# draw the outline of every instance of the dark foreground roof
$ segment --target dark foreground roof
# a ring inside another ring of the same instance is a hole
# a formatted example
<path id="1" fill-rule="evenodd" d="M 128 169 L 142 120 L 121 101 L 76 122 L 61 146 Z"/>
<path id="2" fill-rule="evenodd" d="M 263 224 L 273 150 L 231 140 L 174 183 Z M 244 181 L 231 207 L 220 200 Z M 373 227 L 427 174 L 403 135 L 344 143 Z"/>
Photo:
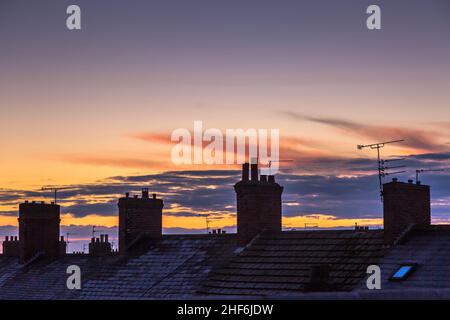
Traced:
<path id="1" fill-rule="evenodd" d="M 382 279 L 381 286 L 382 290 L 399 290 L 424 289 L 439 289 L 450 288 L 450 226 L 432 226 L 426 229 L 416 230 L 409 233 L 404 241 L 391 249 L 387 255 L 381 260 L 379 265 L 381 269 Z M 407 263 L 416 263 L 417 267 L 413 273 L 404 281 L 388 281 L 392 274 L 398 269 L 400 265 Z M 366 288 L 363 282 L 362 288 Z"/>
<path id="2" fill-rule="evenodd" d="M 310 231 L 284 232 L 280 234 L 264 234 L 247 249 L 223 268 L 213 273 L 201 290 L 204 294 L 231 295 L 250 295 L 255 296 L 294 293 L 307 290 L 310 280 L 311 267 L 316 265 L 328 265 L 330 269 L 330 291 L 344 291 L 353 289 L 366 275 L 367 266 L 377 263 L 383 255 L 383 230 L 363 231 L 359 232 L 350 230 L 340 231 L 333 231 Z"/>
<path id="3" fill-rule="evenodd" d="M 27 267 L 20 265 L 16 258 L 0 257 L 0 299 L 123 299 L 180 298 L 195 294 L 210 272 L 225 263 L 232 256 L 235 249 L 235 235 L 206 236 L 191 235 L 187 236 L 166 236 L 159 242 L 144 252 L 125 257 L 118 256 L 105 258 L 98 258 L 86 256 L 69 256 L 53 261 L 38 261 Z M 81 268 L 82 276 L 82 290 L 68 290 L 66 284 L 67 277 L 66 270 L 69 265 L 77 265 Z"/>
<path id="4" fill-rule="evenodd" d="M 425 230 L 415 230 L 406 235 L 403 242 L 389 249 L 383 246 L 383 230 L 355 231 L 293 231 L 276 234 L 263 234 L 244 249 L 236 247 L 236 234 L 214 235 L 190 235 L 164 236 L 162 240 L 141 252 L 125 256 L 112 256 L 104 258 L 70 255 L 54 261 L 38 260 L 27 266 L 20 265 L 17 258 L 0 257 L 0 299 L 174 299 L 212 297 L 224 297 L 305 298 L 333 297 L 326 294 L 310 293 L 311 269 L 315 266 L 329 266 L 330 273 L 329 286 L 321 291 L 334 291 L 336 298 L 353 297 L 344 293 L 351 290 L 356 298 L 406 297 L 401 291 L 416 292 L 421 296 L 425 294 L 440 297 L 447 296 L 450 288 L 450 228 L 434 226 Z M 382 290 L 369 292 L 365 286 L 366 268 L 373 264 L 380 265 L 382 272 Z M 401 263 L 418 263 L 417 269 L 405 282 L 392 282 L 387 280 Z M 69 265 L 78 265 L 82 272 L 82 290 L 68 290 L 66 286 L 67 275 L 66 270 Z"/>

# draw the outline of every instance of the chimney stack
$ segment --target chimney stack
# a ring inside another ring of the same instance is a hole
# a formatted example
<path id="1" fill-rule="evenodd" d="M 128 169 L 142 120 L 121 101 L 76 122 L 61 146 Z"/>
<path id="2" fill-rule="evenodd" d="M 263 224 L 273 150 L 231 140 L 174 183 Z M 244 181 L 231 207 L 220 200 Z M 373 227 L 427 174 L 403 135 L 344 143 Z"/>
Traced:
<path id="1" fill-rule="evenodd" d="M 39 253 L 50 258 L 57 258 L 60 254 L 60 206 L 55 204 L 37 203 L 33 201 L 32 203 L 26 202 L 19 205 L 19 232 L 20 262 L 25 263 Z"/>
<path id="2" fill-rule="evenodd" d="M 90 243 L 89 244 L 89 255 L 99 257 L 110 255 L 112 252 L 112 247 L 108 240 L 108 235 L 106 234 L 100 234 L 100 239 L 98 238 L 92 238 Z"/>
<path id="3" fill-rule="evenodd" d="M 251 181 L 258 181 L 258 166 L 257 162 L 252 162 L 251 165 Z"/>
<path id="4" fill-rule="evenodd" d="M 19 257 L 20 253 L 19 242 L 16 235 L 15 237 L 11 236 L 12 237 L 5 236 L 5 240 L 3 242 L 3 256 L 10 257 Z"/>
<path id="5" fill-rule="evenodd" d="M 248 181 L 249 179 L 249 163 L 244 163 L 242 167 L 242 181 Z"/>
<path id="6" fill-rule="evenodd" d="M 399 182 L 396 178 L 392 181 L 383 185 L 384 233 L 385 243 L 390 245 L 394 243 L 402 233 L 409 228 L 422 228 L 431 225 L 431 211 L 430 188 L 428 185 L 414 184 L 408 180 L 408 183 Z"/>
<path id="7" fill-rule="evenodd" d="M 283 188 L 279 184 L 275 183 L 274 176 L 269 176 L 269 182 L 272 180 L 272 184 L 266 182 L 266 176 L 262 175 L 258 180 L 258 169 L 256 163 L 251 163 L 251 180 L 242 180 L 234 185 L 237 199 L 237 225 L 238 241 L 240 245 L 246 245 L 256 236 L 264 231 L 273 232 L 281 232 L 282 205 L 281 198 Z M 243 164 L 243 172 L 248 171 L 248 164 Z"/>
<path id="8" fill-rule="evenodd" d="M 120 198 L 118 203 L 119 211 L 119 250 L 121 254 L 124 254 L 130 246 L 143 239 L 150 240 L 158 239 L 162 237 L 162 218 L 163 200 L 156 198 L 156 194 L 153 194 L 151 199 L 148 195 L 148 189 L 143 189 L 142 196 L 141 198 L 137 197 L 126 197 Z"/>

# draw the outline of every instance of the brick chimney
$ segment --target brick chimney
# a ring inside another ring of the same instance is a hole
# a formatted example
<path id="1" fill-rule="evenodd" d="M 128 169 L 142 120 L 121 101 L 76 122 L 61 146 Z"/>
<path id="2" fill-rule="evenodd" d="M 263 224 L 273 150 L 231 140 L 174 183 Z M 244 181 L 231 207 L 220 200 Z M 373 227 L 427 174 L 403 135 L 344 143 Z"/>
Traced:
<path id="1" fill-rule="evenodd" d="M 143 189 L 141 199 L 137 196 L 131 197 L 127 193 L 125 197 L 120 198 L 118 203 L 119 209 L 119 250 L 121 254 L 126 253 L 127 249 L 137 241 L 144 238 L 147 239 L 158 239 L 162 237 L 162 219 L 163 199 L 156 199 L 156 194 L 152 194 L 152 198 L 149 197 L 147 189 Z"/>
<path id="2" fill-rule="evenodd" d="M 408 183 L 400 182 L 394 178 L 392 182 L 387 183 L 383 185 L 384 227 L 384 235 L 385 243 L 390 245 L 394 243 L 399 236 L 409 228 L 420 228 L 429 226 L 431 223 L 431 212 L 430 189 L 429 185 L 414 184 L 411 179 Z"/>
<path id="3" fill-rule="evenodd" d="M 112 248 L 111 244 L 108 239 L 108 235 L 107 234 L 103 234 L 98 238 L 94 238 L 96 237 L 91 238 L 91 242 L 89 244 L 89 255 L 98 257 L 111 255 L 110 254 L 112 253 Z"/>
<path id="4" fill-rule="evenodd" d="M 243 164 L 242 180 L 234 185 L 237 198 L 237 225 L 238 241 L 240 245 L 247 245 L 255 236 L 264 231 L 273 232 L 281 232 L 282 206 L 281 196 L 284 188 L 277 184 L 274 176 L 262 176 L 259 180 L 258 173 L 258 164 L 252 164 L 251 167 L 250 181 L 248 173 L 249 163 Z"/>
<path id="5" fill-rule="evenodd" d="M 60 254 L 60 206 L 55 204 L 48 204 L 43 202 L 38 203 L 34 202 L 26 202 L 19 205 L 19 254 L 21 263 L 25 263 L 35 256 L 36 254 L 40 253 L 49 258 L 57 258 Z"/>
<path id="6" fill-rule="evenodd" d="M 4 241 L 3 242 L 3 256 L 10 257 L 19 257 L 20 253 L 19 248 L 19 241 L 17 236 L 12 236 L 10 237 L 6 236 Z"/>

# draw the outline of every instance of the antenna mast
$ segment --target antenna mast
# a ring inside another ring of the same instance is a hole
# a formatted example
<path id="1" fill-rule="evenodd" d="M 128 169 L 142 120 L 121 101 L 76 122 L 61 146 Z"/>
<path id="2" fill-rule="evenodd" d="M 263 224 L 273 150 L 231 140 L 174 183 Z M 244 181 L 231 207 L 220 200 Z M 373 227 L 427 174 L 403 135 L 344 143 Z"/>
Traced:
<path id="1" fill-rule="evenodd" d="M 382 148 L 387 144 L 402 142 L 405 140 L 401 139 L 400 140 L 396 140 L 365 145 L 357 145 L 357 150 L 361 150 L 365 148 L 375 149 L 377 150 L 378 170 L 379 187 L 380 193 L 381 201 L 383 201 L 383 183 L 382 179 L 387 175 L 405 172 L 403 171 L 394 172 L 390 173 L 386 173 L 385 170 L 390 169 L 404 167 L 404 166 L 391 167 L 387 167 L 383 164 L 388 161 L 397 161 L 402 160 L 404 159 L 383 160 L 381 159 L 380 150 Z"/>
<path id="2" fill-rule="evenodd" d="M 416 172 L 416 183 L 419 183 L 419 174 L 425 172 L 441 172 L 446 170 L 444 169 L 417 169 Z"/>
<path id="3" fill-rule="evenodd" d="M 45 190 L 53 191 L 54 193 L 54 202 L 56 205 L 57 201 L 57 193 L 59 190 L 70 189 L 74 189 L 71 187 L 67 187 L 49 186 L 45 186 L 40 189 L 43 191 L 47 191 Z"/>

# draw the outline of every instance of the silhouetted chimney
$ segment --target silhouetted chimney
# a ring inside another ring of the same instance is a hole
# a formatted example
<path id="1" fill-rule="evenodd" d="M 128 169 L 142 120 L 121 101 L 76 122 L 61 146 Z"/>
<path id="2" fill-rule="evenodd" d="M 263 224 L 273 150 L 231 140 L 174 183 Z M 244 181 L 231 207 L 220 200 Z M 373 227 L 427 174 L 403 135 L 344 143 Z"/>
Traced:
<path id="1" fill-rule="evenodd" d="M 149 192 L 148 188 L 143 188 L 142 191 L 142 198 L 145 199 L 149 198 Z"/>
<path id="2" fill-rule="evenodd" d="M 260 181 L 263 182 L 267 182 L 267 175 L 260 175 Z"/>
<path id="3" fill-rule="evenodd" d="M 238 241 L 240 245 L 245 245 L 251 241 L 257 235 L 264 231 L 273 232 L 281 232 L 281 225 L 282 207 L 281 196 L 283 191 L 283 187 L 276 183 L 266 183 L 263 176 L 259 182 L 258 175 L 257 164 L 252 164 L 252 176 L 251 181 L 245 180 L 240 181 L 234 185 L 237 198 L 237 223 Z"/>
<path id="4" fill-rule="evenodd" d="M 275 183 L 275 176 L 273 175 L 269 175 L 268 178 L 268 182 L 271 183 Z"/>
<path id="5" fill-rule="evenodd" d="M 19 242 L 16 235 L 16 237 L 11 236 L 10 238 L 6 236 L 4 241 L 3 242 L 3 256 L 10 257 L 19 257 L 20 253 Z"/>
<path id="6" fill-rule="evenodd" d="M 91 239 L 91 243 L 89 243 L 89 255 L 98 257 L 110 255 L 112 252 L 112 247 L 108 240 L 108 235 L 106 234 L 100 234 L 100 239 L 98 238 L 93 238 Z"/>
<path id="7" fill-rule="evenodd" d="M 154 193 L 152 198 L 148 198 L 148 191 L 147 193 L 147 197 L 137 198 L 139 197 L 130 198 L 128 197 L 120 198 L 118 203 L 119 209 L 119 249 L 121 254 L 126 253 L 127 249 L 138 241 L 145 240 L 154 240 L 162 237 L 162 218 L 163 200 L 157 199 Z"/>
<path id="8" fill-rule="evenodd" d="M 409 228 L 420 228 L 429 226 L 431 223 L 431 210 L 430 187 L 426 185 L 414 184 L 411 182 L 405 183 L 394 180 L 383 185 L 384 228 L 384 236 L 386 244 L 393 244 L 403 232 Z"/>
<path id="9" fill-rule="evenodd" d="M 37 203 L 33 201 L 32 203 L 23 203 L 19 205 L 19 231 L 20 253 L 20 262 L 25 263 L 32 258 L 38 253 L 50 258 L 57 258 L 60 254 L 60 206 L 55 204 Z"/>
<path id="10" fill-rule="evenodd" d="M 67 250 L 67 243 L 64 238 L 64 236 L 62 236 L 60 237 L 59 248 L 59 252 L 60 256 L 64 256 L 66 254 Z M 52 204 L 54 204 L 53 202 Z"/>
<path id="11" fill-rule="evenodd" d="M 249 179 L 249 163 L 244 163 L 242 167 L 242 181 L 248 181 Z"/>
<path id="12" fill-rule="evenodd" d="M 251 181 L 258 181 L 258 164 L 256 163 L 251 163 Z"/>

